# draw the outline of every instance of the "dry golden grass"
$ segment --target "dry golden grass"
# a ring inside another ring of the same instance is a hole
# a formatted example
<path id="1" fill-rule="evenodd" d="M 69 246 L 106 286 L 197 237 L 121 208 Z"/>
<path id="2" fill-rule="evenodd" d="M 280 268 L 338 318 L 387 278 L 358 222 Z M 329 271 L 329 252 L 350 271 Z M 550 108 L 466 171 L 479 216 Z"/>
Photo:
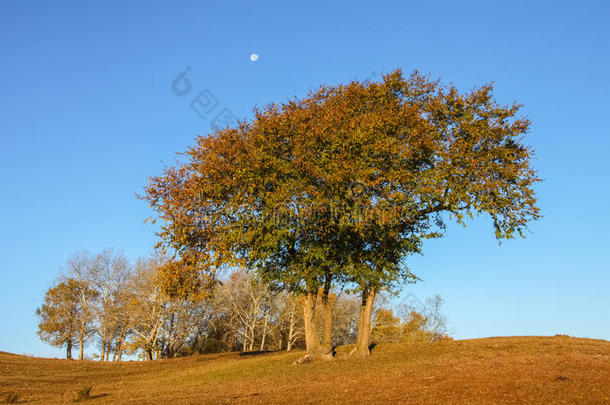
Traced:
<path id="1" fill-rule="evenodd" d="M 379 345 L 371 358 L 358 360 L 345 358 L 348 348 L 339 348 L 337 361 L 294 366 L 290 365 L 301 353 L 297 352 L 244 356 L 235 353 L 197 356 L 183 359 L 114 364 L 33 358 L 0 353 L 0 400 L 12 393 L 19 395 L 19 403 L 71 403 L 77 390 L 92 386 L 90 403 L 198 404 L 203 403 L 381 403 L 486 404 L 509 403 L 546 404 L 555 403 L 610 404 L 610 341 L 562 337 L 508 337 L 408 345 Z"/>

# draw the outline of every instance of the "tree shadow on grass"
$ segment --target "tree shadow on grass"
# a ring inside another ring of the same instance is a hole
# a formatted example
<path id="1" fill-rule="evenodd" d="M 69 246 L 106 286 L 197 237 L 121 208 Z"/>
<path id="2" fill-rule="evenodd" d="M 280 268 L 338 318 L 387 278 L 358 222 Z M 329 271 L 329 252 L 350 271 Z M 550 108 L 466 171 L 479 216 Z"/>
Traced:
<path id="1" fill-rule="evenodd" d="M 82 402 L 88 402 L 88 401 L 100 398 L 106 397 L 110 395 L 109 393 L 100 393 L 102 394 L 90 395 L 86 397 L 76 398 L 71 401 L 77 403 Z"/>
<path id="2" fill-rule="evenodd" d="M 109 393 L 101 393 L 103 394 L 92 395 L 91 394 L 90 399 L 94 399 L 99 398 L 106 397 L 110 395 Z"/>
<path id="3" fill-rule="evenodd" d="M 239 355 L 240 357 L 251 356 L 255 356 L 270 353 L 272 353 L 272 351 L 266 350 L 258 350 L 260 351 L 256 351 L 240 352 Z"/>

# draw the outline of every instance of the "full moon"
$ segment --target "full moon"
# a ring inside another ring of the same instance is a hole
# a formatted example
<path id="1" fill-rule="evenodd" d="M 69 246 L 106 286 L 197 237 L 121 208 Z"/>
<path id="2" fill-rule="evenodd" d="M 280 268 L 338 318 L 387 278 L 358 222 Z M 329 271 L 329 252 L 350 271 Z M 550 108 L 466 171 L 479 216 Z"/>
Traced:
<path id="1" fill-rule="evenodd" d="M 250 55 L 250 60 L 251 62 L 255 62 L 258 61 L 259 57 L 259 55 L 255 53 L 254 53 Z"/>

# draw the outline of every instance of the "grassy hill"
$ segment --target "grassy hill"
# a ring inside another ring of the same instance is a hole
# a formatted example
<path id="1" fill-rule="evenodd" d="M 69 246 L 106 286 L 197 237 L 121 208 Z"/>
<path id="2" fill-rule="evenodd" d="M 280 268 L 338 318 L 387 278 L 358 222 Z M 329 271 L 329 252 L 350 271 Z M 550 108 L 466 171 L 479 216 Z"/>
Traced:
<path id="1" fill-rule="evenodd" d="M 348 348 L 339 348 L 336 362 L 290 365 L 302 353 L 288 352 L 241 356 L 237 353 L 196 356 L 182 359 L 111 364 L 25 357 L 0 353 L 0 401 L 10 393 L 18 394 L 19 402 L 53 404 L 71 402 L 75 391 L 84 386 L 93 386 L 90 403 L 170 403 L 174 404 L 225 403 L 384 403 L 388 402 L 450 404 L 477 403 L 527 403 L 532 404 L 567 403 L 610 404 L 610 342 L 606 341 L 559 336 L 555 337 L 507 337 L 408 345 L 398 344 L 381 345 L 375 348 L 371 358 L 359 360 L 345 358 Z"/>

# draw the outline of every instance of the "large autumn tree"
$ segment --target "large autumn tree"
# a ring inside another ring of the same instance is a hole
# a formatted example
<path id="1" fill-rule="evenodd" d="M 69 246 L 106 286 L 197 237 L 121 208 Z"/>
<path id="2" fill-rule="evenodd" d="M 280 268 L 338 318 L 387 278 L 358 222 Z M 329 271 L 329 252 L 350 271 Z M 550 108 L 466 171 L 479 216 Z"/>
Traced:
<path id="1" fill-rule="evenodd" d="M 399 70 L 383 77 L 383 82 L 352 82 L 346 85 L 324 86 L 305 97 L 255 110 L 252 120 L 198 139 L 186 153 L 186 159 L 150 180 L 143 196 L 163 221 L 161 235 L 165 247 L 172 248 L 192 273 L 213 275 L 222 266 L 240 265 L 255 269 L 262 278 L 302 294 L 308 356 L 329 358 L 331 352 L 332 318 L 327 298 L 333 285 L 346 283 L 363 295 L 358 340 L 354 353 L 368 356 L 371 311 L 377 291 L 417 279 L 404 264 L 407 256 L 421 251 L 423 239 L 441 236 L 448 218 L 461 223 L 475 214 L 487 214 L 492 220 L 497 239 L 523 235 L 528 222 L 539 217 L 532 185 L 539 180 L 530 165 L 532 151 L 521 142 L 530 121 L 518 116 L 519 105 L 501 106 L 494 101 L 489 84 L 465 94 L 415 73 L 406 79 Z M 320 335 L 313 320 L 318 307 L 323 312 L 324 330 Z"/>

